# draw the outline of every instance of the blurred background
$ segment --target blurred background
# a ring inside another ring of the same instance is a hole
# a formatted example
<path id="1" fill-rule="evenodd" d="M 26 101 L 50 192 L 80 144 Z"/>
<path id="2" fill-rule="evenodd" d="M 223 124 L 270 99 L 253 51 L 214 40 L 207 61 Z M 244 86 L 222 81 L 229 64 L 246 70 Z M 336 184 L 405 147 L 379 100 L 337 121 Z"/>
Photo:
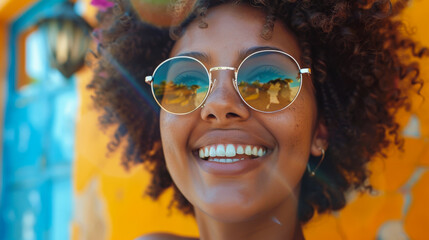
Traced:
<path id="1" fill-rule="evenodd" d="M 130 240 L 149 232 L 168 232 L 190 236 L 198 236 L 197 227 L 193 219 L 168 208 L 172 192 L 168 192 L 161 197 L 160 201 L 154 202 L 143 194 L 150 177 L 141 165 L 125 171 L 120 164 L 120 151 L 108 154 L 106 146 L 113 131 L 100 129 L 97 124 L 98 113 L 94 110 L 86 86 L 91 78 L 90 65 L 84 63 L 88 48 L 96 47 L 89 33 L 98 26 L 95 17 L 97 11 L 104 11 L 113 5 L 107 0 L 83 0 L 69 1 L 61 0 L 0 0 L 0 147 L 0 240 L 61 240 L 65 239 L 94 240 Z M 398 117 L 405 140 L 404 152 L 391 147 L 386 159 L 376 159 L 369 166 L 373 174 L 370 180 L 375 190 L 373 194 L 349 193 L 347 208 L 329 215 L 317 216 L 304 227 L 306 239 L 426 239 L 429 226 L 429 107 L 429 85 L 422 90 L 422 96 L 413 96 L 413 106 L 409 112 L 402 111 Z M 407 33 L 424 45 L 429 46 L 429 34 L 428 19 L 429 1 L 414 0 L 402 17 L 407 27 Z M 429 61 L 421 61 L 421 76 L 429 83 Z M 141 5 L 149 8 L 169 1 L 141 0 Z"/>

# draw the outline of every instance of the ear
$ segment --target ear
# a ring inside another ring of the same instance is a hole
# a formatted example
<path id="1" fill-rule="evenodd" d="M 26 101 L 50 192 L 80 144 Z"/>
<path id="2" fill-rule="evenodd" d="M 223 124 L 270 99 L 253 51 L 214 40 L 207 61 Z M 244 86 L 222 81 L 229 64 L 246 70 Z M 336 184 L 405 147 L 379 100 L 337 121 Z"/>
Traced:
<path id="1" fill-rule="evenodd" d="M 328 136 L 329 138 L 328 130 L 323 119 L 319 119 L 314 133 L 313 136 L 311 147 L 310 151 L 312 156 L 321 156 L 322 154 L 322 149 L 326 150 L 328 147 Z"/>

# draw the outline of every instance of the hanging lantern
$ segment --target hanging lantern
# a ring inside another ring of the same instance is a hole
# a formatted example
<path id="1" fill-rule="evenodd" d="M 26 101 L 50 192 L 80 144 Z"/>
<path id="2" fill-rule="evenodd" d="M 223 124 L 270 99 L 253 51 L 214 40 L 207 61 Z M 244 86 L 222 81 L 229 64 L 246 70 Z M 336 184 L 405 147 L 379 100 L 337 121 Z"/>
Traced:
<path id="1" fill-rule="evenodd" d="M 50 66 L 57 69 L 67 78 L 69 78 L 84 65 L 85 56 L 89 48 L 91 27 L 83 18 L 76 14 L 73 7 L 73 3 L 69 2 L 65 2 L 55 7 L 50 14 L 45 15 L 42 20 L 38 21 L 38 26 L 47 33 L 47 38 Z"/>

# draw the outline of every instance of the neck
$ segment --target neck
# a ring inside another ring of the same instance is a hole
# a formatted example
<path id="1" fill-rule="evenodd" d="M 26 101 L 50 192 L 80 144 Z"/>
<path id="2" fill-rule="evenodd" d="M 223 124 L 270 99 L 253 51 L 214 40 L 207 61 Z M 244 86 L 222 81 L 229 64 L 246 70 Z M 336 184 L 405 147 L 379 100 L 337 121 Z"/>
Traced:
<path id="1" fill-rule="evenodd" d="M 259 215 L 242 221 L 229 222 L 216 219 L 197 209 L 195 209 L 196 218 L 200 233 L 200 240 L 210 240 L 214 239 L 219 240 L 242 239 L 251 240 L 262 239 L 297 240 L 304 239 L 301 226 L 297 217 L 297 206 L 291 208 L 290 204 L 286 203 L 282 203 L 281 205 L 263 215 Z"/>

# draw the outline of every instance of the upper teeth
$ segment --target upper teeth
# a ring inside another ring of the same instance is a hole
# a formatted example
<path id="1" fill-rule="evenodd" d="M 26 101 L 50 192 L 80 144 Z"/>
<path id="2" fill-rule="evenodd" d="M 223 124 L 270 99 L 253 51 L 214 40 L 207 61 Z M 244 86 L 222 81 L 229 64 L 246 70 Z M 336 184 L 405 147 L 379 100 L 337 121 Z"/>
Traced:
<path id="1" fill-rule="evenodd" d="M 218 145 L 212 145 L 203 147 L 199 149 L 199 154 L 200 158 L 217 157 L 234 157 L 238 154 L 244 154 L 250 156 L 256 156 L 260 157 L 264 155 L 265 155 L 266 151 L 263 147 L 248 145 L 220 144 L 216 144 Z"/>

